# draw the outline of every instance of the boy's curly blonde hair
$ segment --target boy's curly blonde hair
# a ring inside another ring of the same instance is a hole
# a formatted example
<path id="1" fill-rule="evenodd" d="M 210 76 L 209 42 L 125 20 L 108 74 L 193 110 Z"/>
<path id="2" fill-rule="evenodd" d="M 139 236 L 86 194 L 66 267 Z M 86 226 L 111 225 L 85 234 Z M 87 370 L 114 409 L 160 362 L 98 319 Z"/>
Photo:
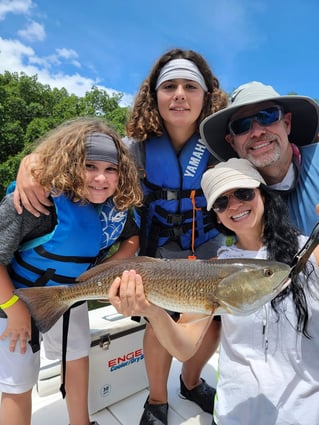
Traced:
<path id="1" fill-rule="evenodd" d="M 143 81 L 135 99 L 131 114 L 126 126 L 127 137 L 131 137 L 138 141 L 144 141 L 151 136 L 161 136 L 164 132 L 165 128 L 157 106 L 156 83 L 161 70 L 168 62 L 174 59 L 186 59 L 195 63 L 203 76 L 208 89 L 205 95 L 203 107 L 200 115 L 197 121 L 197 129 L 199 129 L 200 122 L 209 115 L 217 111 L 226 107 L 228 98 L 226 93 L 220 89 L 218 80 L 213 74 L 206 60 L 197 52 L 190 50 L 184 50 L 176 48 L 168 51 L 160 57 L 153 67 L 148 77 Z"/>
<path id="2" fill-rule="evenodd" d="M 114 130 L 107 125 L 102 119 L 96 118 L 78 118 L 66 122 L 51 131 L 42 138 L 40 140 L 34 151 L 36 155 L 36 162 L 31 168 L 32 175 L 41 185 L 44 189 L 52 194 L 52 196 L 57 196 L 63 193 L 70 197 L 73 201 L 87 202 L 87 192 L 85 175 L 86 165 L 86 147 L 85 143 L 88 135 L 91 133 L 104 133 L 112 138 L 117 148 L 119 161 L 118 165 L 119 179 L 118 186 L 113 197 L 115 207 L 119 210 L 123 210 L 133 206 L 140 206 L 142 202 L 142 194 L 135 164 L 127 148 L 121 139 Z"/>

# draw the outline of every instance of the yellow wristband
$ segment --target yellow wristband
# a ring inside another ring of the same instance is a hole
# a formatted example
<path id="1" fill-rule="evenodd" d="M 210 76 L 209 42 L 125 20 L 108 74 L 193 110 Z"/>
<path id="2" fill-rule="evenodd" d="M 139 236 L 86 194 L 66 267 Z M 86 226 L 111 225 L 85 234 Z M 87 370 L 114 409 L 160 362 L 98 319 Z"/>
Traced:
<path id="1" fill-rule="evenodd" d="M 0 308 L 3 309 L 9 308 L 10 307 L 16 303 L 19 299 L 20 298 L 16 295 L 13 295 L 9 300 L 2 304 L 0 304 Z"/>

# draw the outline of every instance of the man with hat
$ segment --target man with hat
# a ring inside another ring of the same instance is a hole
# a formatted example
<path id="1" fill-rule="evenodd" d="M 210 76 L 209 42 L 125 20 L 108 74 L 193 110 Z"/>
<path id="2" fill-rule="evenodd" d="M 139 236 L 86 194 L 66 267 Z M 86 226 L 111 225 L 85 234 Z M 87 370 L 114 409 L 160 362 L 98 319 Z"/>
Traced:
<path id="1" fill-rule="evenodd" d="M 201 136 L 211 153 L 220 161 L 225 161 L 234 156 L 248 159 L 260 172 L 268 185 L 274 189 L 281 191 L 283 196 L 286 200 L 292 220 L 303 233 L 309 234 L 317 221 L 316 205 L 319 201 L 318 187 L 319 175 L 319 146 L 318 142 L 319 122 L 319 105 L 310 97 L 290 95 L 281 97 L 271 86 L 255 81 L 239 86 L 231 96 L 229 106 L 207 117 L 200 125 Z"/>

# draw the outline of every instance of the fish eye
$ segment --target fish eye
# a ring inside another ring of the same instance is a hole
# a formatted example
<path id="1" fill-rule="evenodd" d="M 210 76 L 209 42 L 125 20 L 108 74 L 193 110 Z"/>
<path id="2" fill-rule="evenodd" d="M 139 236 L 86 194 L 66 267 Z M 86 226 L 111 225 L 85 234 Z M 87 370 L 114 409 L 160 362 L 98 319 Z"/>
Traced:
<path id="1" fill-rule="evenodd" d="M 265 269 L 264 270 L 264 275 L 265 277 L 269 277 L 273 275 L 273 273 L 271 269 L 267 268 Z"/>

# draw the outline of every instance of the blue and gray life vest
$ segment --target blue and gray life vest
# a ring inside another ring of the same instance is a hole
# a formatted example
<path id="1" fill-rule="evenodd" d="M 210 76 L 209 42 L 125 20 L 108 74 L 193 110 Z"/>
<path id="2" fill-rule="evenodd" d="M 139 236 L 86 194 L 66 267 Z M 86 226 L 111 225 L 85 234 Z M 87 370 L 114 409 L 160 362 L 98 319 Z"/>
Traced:
<path id="1" fill-rule="evenodd" d="M 63 195 L 52 199 L 55 205 L 57 216 L 57 224 L 51 233 L 42 236 L 31 240 L 20 246 L 8 268 L 10 276 L 16 287 L 72 284 L 78 276 L 94 264 L 100 252 L 108 248 L 118 239 L 122 232 L 127 218 L 127 211 L 119 212 L 115 207 L 111 199 L 97 208 L 92 204 L 83 204 L 73 202 Z"/>
<path id="2" fill-rule="evenodd" d="M 171 240 L 178 241 L 182 249 L 192 249 L 192 237 L 193 235 L 195 248 L 218 234 L 211 217 L 208 213 L 206 208 L 207 204 L 200 185 L 202 176 L 207 167 L 211 156 L 197 134 L 188 141 L 181 152 L 177 155 L 167 135 L 148 139 L 145 143 L 133 142 L 130 149 L 136 160 L 139 171 L 143 175 L 141 182 L 144 194 L 144 205 L 140 212 L 140 225 L 141 233 L 140 240 L 141 248 L 140 255 L 154 256 L 157 247 L 161 246 Z"/>

